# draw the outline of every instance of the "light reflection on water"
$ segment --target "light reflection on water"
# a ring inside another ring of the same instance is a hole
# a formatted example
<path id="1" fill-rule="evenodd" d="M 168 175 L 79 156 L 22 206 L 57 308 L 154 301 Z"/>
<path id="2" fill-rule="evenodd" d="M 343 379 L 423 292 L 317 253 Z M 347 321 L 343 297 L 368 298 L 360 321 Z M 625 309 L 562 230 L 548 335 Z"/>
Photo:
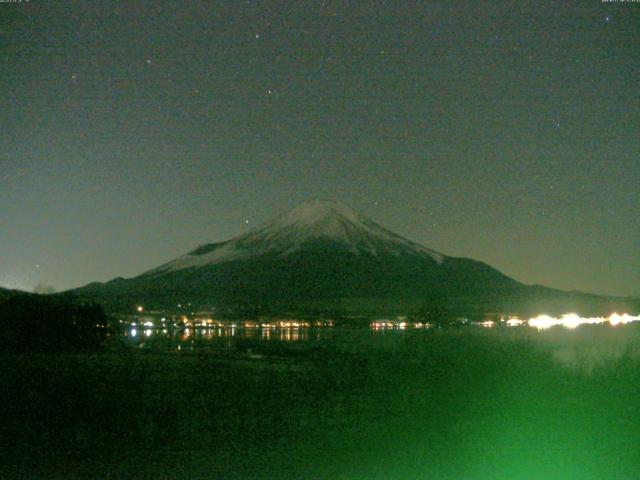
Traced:
<path id="1" fill-rule="evenodd" d="M 248 328 L 243 326 L 221 325 L 213 327 L 204 327 L 176 329 L 158 328 L 147 328 L 143 330 L 130 326 L 122 332 L 123 337 L 132 346 L 142 349 L 157 351 L 203 352 L 240 354 L 252 358 L 271 356 L 288 355 L 321 346 L 340 346 L 344 348 L 359 348 L 367 350 L 402 345 L 403 338 L 409 337 L 427 338 L 433 329 L 412 327 L 367 325 L 356 326 L 306 327 L 259 326 Z M 604 360 L 617 358 L 631 351 L 640 356 L 640 323 L 613 326 L 609 322 L 569 329 L 561 328 L 540 329 L 536 328 L 512 328 L 505 323 L 504 328 L 485 328 L 463 327 L 454 332 L 467 332 L 471 335 L 492 335 L 525 338 L 550 348 L 555 359 L 568 365 L 593 366 Z"/>
<path id="2" fill-rule="evenodd" d="M 232 349 L 238 347 L 244 348 L 248 346 L 281 342 L 293 344 L 295 343 L 308 344 L 332 339 L 338 328 L 328 327 L 324 328 L 310 327 L 247 328 L 234 326 L 218 326 L 208 328 L 204 327 L 176 329 L 156 328 L 147 328 L 142 331 L 133 326 L 122 331 L 123 337 L 132 345 L 147 349 L 160 350 L 172 349 L 183 350 Z M 358 329 L 367 331 L 367 328 Z"/>
<path id="3" fill-rule="evenodd" d="M 144 336 L 149 337 L 178 338 L 183 341 L 191 339 L 211 339 L 227 337 L 270 340 L 293 341 L 304 341 L 314 338 L 324 338 L 335 330 L 331 328 L 299 327 L 279 328 L 247 328 L 227 327 L 205 328 L 200 327 L 196 328 L 169 329 L 152 328 L 148 328 L 143 331 Z M 141 333 L 136 327 L 132 327 L 123 331 L 123 335 L 131 339 L 139 338 Z"/>

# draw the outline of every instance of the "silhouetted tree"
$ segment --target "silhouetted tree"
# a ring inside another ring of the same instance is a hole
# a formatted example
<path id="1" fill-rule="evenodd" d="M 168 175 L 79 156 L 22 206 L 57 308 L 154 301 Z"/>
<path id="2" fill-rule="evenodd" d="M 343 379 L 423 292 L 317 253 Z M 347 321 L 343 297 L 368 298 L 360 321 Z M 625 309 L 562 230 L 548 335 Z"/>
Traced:
<path id="1" fill-rule="evenodd" d="M 34 293 L 39 294 L 46 294 L 46 295 L 55 293 L 55 289 L 53 287 L 40 284 L 37 284 L 34 288 Z"/>
<path id="2" fill-rule="evenodd" d="M 94 349 L 100 345 L 108 333 L 107 322 L 108 318 L 100 306 L 96 304 L 80 304 L 74 298 L 65 296 L 48 296 L 24 294 L 15 296 L 0 305 L 0 347 L 12 350 L 45 350 L 50 351 L 70 349 Z"/>
<path id="3" fill-rule="evenodd" d="M 426 322 L 437 328 L 446 328 L 454 325 L 455 321 L 444 300 L 443 297 L 433 294 L 429 294 L 422 302 L 417 311 L 415 316 L 417 321 Z"/>

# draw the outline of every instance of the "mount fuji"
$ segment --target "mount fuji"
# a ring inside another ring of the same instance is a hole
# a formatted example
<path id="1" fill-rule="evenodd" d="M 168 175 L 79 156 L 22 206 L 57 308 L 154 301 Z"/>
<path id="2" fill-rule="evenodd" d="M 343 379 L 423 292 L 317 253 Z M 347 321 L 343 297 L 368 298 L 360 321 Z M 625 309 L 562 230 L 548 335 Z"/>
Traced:
<path id="1" fill-rule="evenodd" d="M 302 204 L 249 232 L 227 241 L 202 245 L 190 252 L 131 279 L 116 279 L 104 284 L 94 283 L 78 289 L 76 293 L 97 297 L 120 304 L 135 302 L 164 305 L 190 302 L 200 304 L 247 302 L 299 302 L 353 299 L 418 298 L 428 294 L 467 296 L 472 294 L 517 291 L 521 285 L 486 264 L 468 259 L 450 257 L 404 238 L 337 202 L 314 200 Z"/>
<path id="2" fill-rule="evenodd" d="M 224 242 L 201 245 L 188 253 L 130 279 L 117 278 L 106 283 L 94 283 L 73 291 L 78 295 L 101 301 L 114 307 L 130 309 L 135 304 L 169 308 L 188 303 L 198 307 L 249 305 L 261 308 L 278 306 L 277 310 L 303 312 L 342 309 L 350 310 L 379 310 L 380 305 L 417 305 L 422 299 L 436 296 L 458 306 L 457 311 L 468 311 L 471 304 L 476 311 L 506 307 L 495 299 L 521 299 L 532 294 L 548 296 L 557 290 L 523 285 L 484 263 L 470 259 L 447 256 L 398 235 L 360 214 L 334 201 L 308 201 L 244 234 Z"/>

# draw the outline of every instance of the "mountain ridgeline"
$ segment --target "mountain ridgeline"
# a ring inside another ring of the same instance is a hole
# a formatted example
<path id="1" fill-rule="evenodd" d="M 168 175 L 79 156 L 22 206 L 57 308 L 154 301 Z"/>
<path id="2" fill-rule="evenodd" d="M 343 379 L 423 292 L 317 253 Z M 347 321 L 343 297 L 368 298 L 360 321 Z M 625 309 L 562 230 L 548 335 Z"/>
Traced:
<path id="1" fill-rule="evenodd" d="M 612 299 L 523 285 L 486 264 L 474 260 L 447 256 L 404 238 L 336 202 L 326 201 L 309 201 L 242 235 L 224 242 L 202 245 L 190 252 L 131 279 L 118 278 L 106 283 L 94 283 L 76 290 L 76 294 L 103 302 L 115 309 L 128 309 L 138 303 L 167 309 L 188 302 L 199 307 L 245 308 L 260 313 L 320 314 L 337 311 L 353 314 L 406 313 L 419 307 L 425 298 L 438 298 L 459 314 L 473 315 L 491 311 L 532 311 L 546 304 L 567 308 L 578 302 L 596 308 Z"/>

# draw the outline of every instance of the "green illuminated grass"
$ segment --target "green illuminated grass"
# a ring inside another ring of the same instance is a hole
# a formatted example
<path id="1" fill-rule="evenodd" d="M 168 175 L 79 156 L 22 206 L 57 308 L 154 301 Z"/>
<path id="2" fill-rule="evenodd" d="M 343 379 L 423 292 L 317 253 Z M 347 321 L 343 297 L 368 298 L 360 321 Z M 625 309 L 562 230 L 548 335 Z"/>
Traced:
<path id="1" fill-rule="evenodd" d="M 310 350 L 270 347 L 269 356 L 259 362 L 211 355 L 185 355 L 124 350 L 114 353 L 66 355 L 3 355 L 0 370 L 3 386 L 0 396 L 6 414 L 0 430 L 5 445 L 0 454 L 0 478 L 197 478 L 420 479 L 631 479 L 640 471 L 640 363 L 632 351 L 588 369 L 569 368 L 554 360 L 552 348 L 525 335 L 463 330 L 454 332 L 414 333 L 369 337 L 354 332 Z M 628 328 L 628 334 L 637 336 L 636 328 Z"/>

